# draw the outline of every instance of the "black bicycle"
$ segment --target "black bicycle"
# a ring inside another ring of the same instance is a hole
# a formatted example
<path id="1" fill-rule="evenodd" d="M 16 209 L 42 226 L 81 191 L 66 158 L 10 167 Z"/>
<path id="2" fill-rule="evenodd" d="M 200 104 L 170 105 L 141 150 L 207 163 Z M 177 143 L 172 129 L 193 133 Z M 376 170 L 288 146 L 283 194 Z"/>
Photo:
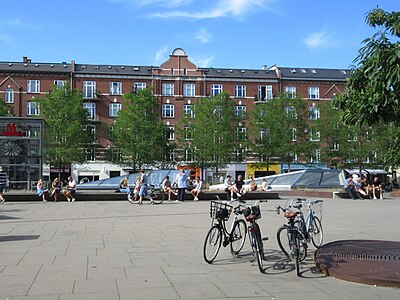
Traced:
<path id="1" fill-rule="evenodd" d="M 256 260 L 257 260 L 258 266 L 261 273 L 264 273 L 264 259 L 265 261 L 263 241 L 269 240 L 267 237 L 262 237 L 260 228 L 257 222 L 257 220 L 261 218 L 261 212 L 260 208 L 258 204 L 261 202 L 267 202 L 267 200 L 257 200 L 253 205 L 249 206 L 238 205 L 245 218 L 249 223 L 248 229 L 249 233 L 249 239 L 252 250 Z"/>
<path id="2" fill-rule="evenodd" d="M 284 217 L 288 218 L 288 223 L 279 228 L 277 232 L 277 238 L 278 244 L 283 253 L 290 259 L 294 260 L 296 269 L 297 276 L 300 276 L 300 262 L 306 258 L 307 254 L 307 241 L 301 229 L 298 225 L 300 221 L 296 219 L 298 212 L 290 210 L 291 208 L 300 209 L 302 205 L 300 204 L 295 204 L 290 207 L 284 208 L 279 205 L 276 206 L 277 213 L 279 214 L 281 209 L 284 213 Z M 285 235 L 289 246 L 284 246 L 285 240 Z"/>
<path id="3" fill-rule="evenodd" d="M 222 245 L 225 247 L 229 245 L 233 256 L 236 256 L 242 249 L 246 240 L 247 228 L 246 222 L 238 217 L 241 212 L 239 208 L 235 208 L 227 203 L 219 201 L 211 201 L 210 206 L 210 216 L 212 219 L 212 225 L 206 236 L 203 249 L 203 256 L 205 261 L 210 264 L 214 261 Z M 226 225 L 232 211 L 234 211 L 235 216 L 229 231 L 227 230 Z"/>

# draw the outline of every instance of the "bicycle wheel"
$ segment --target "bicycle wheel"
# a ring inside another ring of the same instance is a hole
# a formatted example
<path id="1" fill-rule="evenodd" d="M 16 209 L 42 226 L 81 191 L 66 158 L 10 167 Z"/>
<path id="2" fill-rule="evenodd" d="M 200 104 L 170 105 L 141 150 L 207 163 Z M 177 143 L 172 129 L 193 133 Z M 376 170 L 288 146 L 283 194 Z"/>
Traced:
<path id="1" fill-rule="evenodd" d="M 253 247 L 253 251 L 256 257 L 257 263 L 258 263 L 259 271 L 262 273 L 264 273 L 263 261 L 264 261 L 263 245 L 262 246 L 261 234 L 259 230 L 259 229 L 256 230 L 251 232 L 251 238 Z"/>
<path id="2" fill-rule="evenodd" d="M 238 220 L 235 224 L 232 230 L 230 237 L 231 241 L 230 240 L 230 245 L 232 254 L 237 255 L 242 249 L 244 245 L 246 239 L 247 231 L 247 226 L 245 221 L 243 220 Z"/>
<path id="3" fill-rule="evenodd" d="M 323 242 L 323 231 L 322 224 L 318 217 L 314 217 L 312 222 L 310 230 L 311 238 L 313 245 L 317 248 L 321 247 Z"/>
<path id="4" fill-rule="evenodd" d="M 278 245 L 282 252 L 287 258 L 291 259 L 290 255 L 291 251 L 290 246 L 290 242 L 289 244 L 290 238 L 288 228 L 287 226 L 283 226 L 279 228 L 277 232 L 277 239 Z"/>
<path id="5" fill-rule="evenodd" d="M 155 189 L 151 189 L 149 192 L 149 197 L 153 202 L 155 204 L 161 204 L 163 202 L 164 198 L 164 191 L 163 193 L 162 189 L 157 188 Z"/>
<path id="6" fill-rule="evenodd" d="M 222 229 L 217 224 L 213 226 L 212 226 L 208 232 L 204 243 L 203 252 L 203 256 L 206 262 L 210 264 L 214 261 L 218 253 L 221 246 L 222 238 Z"/>

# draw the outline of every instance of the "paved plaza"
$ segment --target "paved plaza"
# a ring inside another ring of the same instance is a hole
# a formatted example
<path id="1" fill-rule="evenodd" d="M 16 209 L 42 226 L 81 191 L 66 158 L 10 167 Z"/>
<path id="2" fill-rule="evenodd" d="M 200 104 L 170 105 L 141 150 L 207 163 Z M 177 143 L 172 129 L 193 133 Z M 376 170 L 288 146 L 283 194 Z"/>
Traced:
<path id="1" fill-rule="evenodd" d="M 284 204 L 288 198 L 261 203 L 262 217 L 259 221 L 263 235 L 270 238 L 265 244 L 267 273 L 261 275 L 255 262 L 251 262 L 250 246 L 247 241 L 240 257 L 233 258 L 228 248 L 222 248 L 214 264 L 209 265 L 203 261 L 202 250 L 205 236 L 211 224 L 208 201 L 171 203 L 154 206 L 146 204 L 141 206 L 122 201 L 41 203 L 37 202 L 7 202 L 0 206 L 0 299 L 211 299 L 362 299 L 400 299 L 400 289 L 377 287 L 349 282 L 325 276 L 315 270 L 313 259 L 314 249 L 311 245 L 308 257 L 302 265 L 302 278 L 297 277 L 292 263 L 285 263 L 276 242 L 276 231 L 285 221 L 282 215 L 275 215 L 274 204 Z M 349 239 L 375 239 L 400 241 L 398 226 L 400 208 L 400 199 L 391 198 L 383 200 L 372 200 L 324 199 L 323 210 L 324 242 Z"/>

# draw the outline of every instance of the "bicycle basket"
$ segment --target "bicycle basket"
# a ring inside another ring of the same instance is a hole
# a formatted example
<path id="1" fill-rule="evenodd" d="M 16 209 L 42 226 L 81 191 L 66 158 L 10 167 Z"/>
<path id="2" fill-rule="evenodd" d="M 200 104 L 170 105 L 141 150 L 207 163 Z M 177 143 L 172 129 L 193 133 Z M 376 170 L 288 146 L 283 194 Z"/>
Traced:
<path id="1" fill-rule="evenodd" d="M 233 208 L 234 207 L 230 205 L 225 203 L 215 201 L 211 201 L 210 206 L 210 217 L 214 219 L 222 220 L 227 221 L 229 218 Z"/>
<path id="2" fill-rule="evenodd" d="M 248 207 L 243 210 L 243 214 L 245 217 L 247 221 L 260 219 L 261 217 L 261 211 L 259 205 L 255 205 L 257 206 L 252 206 Z"/>

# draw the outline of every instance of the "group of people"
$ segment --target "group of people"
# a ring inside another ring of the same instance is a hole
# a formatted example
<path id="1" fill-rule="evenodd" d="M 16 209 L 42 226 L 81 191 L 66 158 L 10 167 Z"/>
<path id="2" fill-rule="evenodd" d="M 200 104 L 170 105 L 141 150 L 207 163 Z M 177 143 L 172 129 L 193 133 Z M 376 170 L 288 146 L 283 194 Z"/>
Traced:
<path id="1" fill-rule="evenodd" d="M 239 198 L 243 196 L 247 191 L 245 185 L 242 175 L 238 175 L 237 179 L 236 180 L 232 182 L 232 178 L 231 175 L 227 175 L 227 176 L 224 182 L 225 192 L 227 193 L 227 197 L 226 199 L 231 201 L 231 202 L 235 201 L 235 198 L 239 197 Z M 254 179 L 252 179 L 250 183 L 249 191 L 267 191 L 269 188 L 266 179 L 263 179 L 260 185 L 258 187 Z"/>
<path id="2" fill-rule="evenodd" d="M 51 187 L 51 189 L 50 198 L 54 198 L 54 202 L 58 202 L 58 195 L 62 195 L 66 198 L 68 202 L 75 202 L 76 182 L 72 177 L 73 176 L 69 176 L 68 181 L 65 187 L 62 186 L 61 180 L 57 177 L 53 180 Z M 42 179 L 39 179 L 36 187 L 38 196 L 42 199 L 43 202 L 48 202 L 47 198 L 50 191 L 46 188 L 45 184 Z"/>
<path id="3" fill-rule="evenodd" d="M 362 178 L 358 177 L 355 180 L 352 176 L 348 176 L 345 181 L 344 186 L 345 190 L 352 199 L 383 199 L 383 188 L 381 183 L 378 177 L 374 177 L 373 181 L 371 184 L 367 176 L 363 176 Z"/>
<path id="4" fill-rule="evenodd" d="M 132 203 L 142 204 L 144 198 L 147 194 L 148 185 L 147 182 L 147 175 L 144 170 L 140 170 L 140 174 L 133 183 L 133 189 L 131 189 L 128 182 L 129 178 L 125 176 L 121 181 L 118 190 L 120 192 L 128 194 L 128 201 Z M 183 168 L 180 168 L 173 182 L 172 183 L 168 175 L 164 179 L 161 185 L 162 191 L 168 195 L 168 201 L 171 201 L 173 195 L 177 197 L 176 202 L 183 202 L 185 197 L 185 193 L 187 188 L 188 175 L 185 173 Z M 203 185 L 201 181 L 199 176 L 196 177 L 193 183 L 193 189 L 191 189 L 191 193 L 194 201 L 198 201 Z M 153 204 L 152 200 L 149 201 Z"/>

